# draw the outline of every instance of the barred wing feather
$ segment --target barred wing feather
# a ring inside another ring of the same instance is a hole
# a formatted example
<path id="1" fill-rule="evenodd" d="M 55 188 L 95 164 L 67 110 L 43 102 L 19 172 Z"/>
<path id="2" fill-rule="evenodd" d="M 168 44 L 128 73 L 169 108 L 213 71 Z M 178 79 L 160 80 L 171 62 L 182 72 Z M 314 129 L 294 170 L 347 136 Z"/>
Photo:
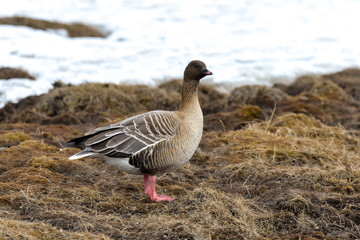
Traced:
<path id="1" fill-rule="evenodd" d="M 175 135 L 176 129 L 179 123 L 173 112 L 163 111 L 153 111 L 147 113 L 134 116 L 123 121 L 98 128 L 86 133 L 87 138 L 84 143 L 87 149 L 93 152 L 102 154 L 111 157 L 128 157 L 142 150 L 155 145 L 160 142 L 165 141 Z"/>

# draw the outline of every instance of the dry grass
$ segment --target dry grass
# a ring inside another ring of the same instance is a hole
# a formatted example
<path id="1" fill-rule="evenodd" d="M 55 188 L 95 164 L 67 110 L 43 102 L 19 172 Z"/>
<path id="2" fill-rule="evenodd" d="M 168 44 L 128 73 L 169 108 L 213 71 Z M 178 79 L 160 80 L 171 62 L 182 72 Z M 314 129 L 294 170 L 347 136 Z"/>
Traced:
<path id="1" fill-rule="evenodd" d="M 24 78 L 28 79 L 35 80 L 35 77 L 31 75 L 25 70 L 17 68 L 3 67 L 1 67 L 0 70 L 0 79 L 9 80 L 7 79 L 18 78 Z"/>
<path id="2" fill-rule="evenodd" d="M 350 135 L 342 127 L 330 127 L 304 115 L 292 114 L 275 118 L 268 128 L 268 122 L 254 123 L 240 130 L 223 132 L 206 132 L 199 148 L 189 164 L 158 179 L 158 192 L 164 192 L 176 198 L 174 202 L 152 203 L 143 193 L 142 178 L 129 175 L 107 166 L 101 161 L 94 159 L 70 161 L 66 158 L 78 150 L 68 149 L 61 151 L 56 147 L 41 143 L 43 137 L 40 132 L 30 134 L 18 145 L 0 150 L 0 206 L 2 213 L 1 237 L 12 236 L 24 236 L 36 238 L 50 234 L 55 237 L 64 236 L 80 238 L 161 239 L 253 239 L 269 238 L 294 239 L 309 237 L 320 239 L 356 238 L 360 237 L 359 224 L 360 206 L 358 201 L 360 186 L 360 138 Z M 2 136 L 11 138 L 13 125 L 9 125 Z M 62 133 L 51 130 L 54 138 L 59 138 Z M 15 229 L 22 229 L 21 235 L 15 235 Z M 39 140 L 28 140 L 30 135 Z M 22 130 L 28 131 L 25 123 Z"/>
<path id="3" fill-rule="evenodd" d="M 76 149 L 59 149 L 67 140 L 78 135 L 102 122 L 115 121 L 129 115 L 153 109 L 175 109 L 179 98 L 179 81 L 172 81 L 155 88 L 135 86 L 104 84 L 86 84 L 75 86 L 59 84 L 47 94 L 23 99 L 17 104 L 7 104 L 0 112 L 0 239 L 62 239 L 291 239 L 360 239 L 360 131 L 356 124 L 358 111 L 356 95 L 352 95 L 349 85 L 343 90 L 329 78 L 318 82 L 312 82 L 295 96 L 287 96 L 275 110 L 268 104 L 244 105 L 208 86 L 202 86 L 200 97 L 204 110 L 206 130 L 199 147 L 189 163 L 175 171 L 159 177 L 157 183 L 158 192 L 175 197 L 173 202 L 154 203 L 143 194 L 143 177 L 130 175 L 106 165 L 101 160 L 93 159 L 68 160 L 69 156 L 75 153 Z M 278 99 L 269 88 L 261 88 L 261 96 Z M 339 122 L 350 123 L 343 127 Z"/>
<path id="4" fill-rule="evenodd" d="M 25 26 L 30 27 L 36 29 L 44 30 L 51 29 L 65 29 L 70 37 L 99 37 L 103 38 L 106 36 L 98 30 L 90 26 L 81 23 L 77 23 L 67 24 L 58 22 L 54 22 L 43 20 L 35 19 L 27 17 L 13 16 L 15 17 L 10 17 L 0 18 L 0 24 L 6 25 Z"/>
<path id="5" fill-rule="evenodd" d="M 360 129 L 360 103 L 356 90 L 360 86 L 358 77 L 360 70 L 352 69 L 349 74 L 345 71 L 338 74 L 318 76 L 305 76 L 298 79 L 289 86 L 280 86 L 288 95 L 277 88 L 272 88 L 261 86 L 245 86 L 234 90 L 229 94 L 222 93 L 216 90 L 214 86 L 200 85 L 199 97 L 205 118 L 205 129 L 219 131 L 240 129 L 250 121 L 261 121 L 271 118 L 272 114 L 283 115 L 289 113 L 300 113 L 312 116 L 329 125 L 342 125 L 347 129 Z M 78 86 L 65 85 L 60 82 L 54 83 L 54 88 L 47 94 L 40 96 L 31 96 L 21 100 L 17 103 L 8 103 L 0 112 L 0 121 L 9 123 L 20 122 L 44 124 L 81 124 L 89 123 L 90 127 L 115 119 L 120 119 L 133 114 L 156 109 L 173 110 L 177 108 L 180 97 L 179 90 L 182 84 L 178 79 L 163 83 L 158 87 L 120 85 L 110 84 L 82 84 Z M 297 93 L 294 97 L 289 95 Z"/>
<path id="6" fill-rule="evenodd" d="M 0 235 L 1 239 L 62 239 L 109 239 L 108 237 L 100 235 L 96 235 L 88 233 L 79 233 L 68 231 L 62 229 L 58 229 L 48 224 L 41 222 L 33 222 L 17 220 L 10 220 L 6 218 L 0 217 Z"/>
<path id="7" fill-rule="evenodd" d="M 131 85 L 99 84 L 90 84 L 88 83 L 75 86 L 56 83 L 54 88 L 49 93 L 39 96 L 31 96 L 21 100 L 17 104 L 9 103 L 2 109 L 0 109 L 0 122 L 7 122 L 9 123 L 20 122 L 44 124 L 81 124 L 90 123 L 94 126 L 102 122 L 106 122 L 112 119 L 120 119 L 130 115 L 156 109 L 173 110 L 177 109 L 180 98 L 179 92 L 176 92 L 170 89 L 178 87 L 178 81 L 172 81 L 165 85 L 155 88 L 140 85 L 136 86 Z M 226 95 L 218 92 L 213 87 L 204 85 L 200 89 L 200 99 L 203 106 L 204 112 L 216 112 L 219 107 L 225 104 Z"/>

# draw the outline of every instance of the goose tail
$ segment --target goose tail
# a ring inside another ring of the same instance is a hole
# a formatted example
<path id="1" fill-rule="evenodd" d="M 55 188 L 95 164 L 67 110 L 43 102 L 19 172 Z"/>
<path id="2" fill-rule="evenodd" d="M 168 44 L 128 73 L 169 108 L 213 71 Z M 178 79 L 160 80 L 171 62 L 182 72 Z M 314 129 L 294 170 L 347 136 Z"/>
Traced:
<path id="1" fill-rule="evenodd" d="M 74 160 L 89 156 L 93 155 L 96 153 L 94 152 L 89 148 L 87 148 L 85 149 L 84 150 L 73 155 L 69 157 L 69 160 Z"/>

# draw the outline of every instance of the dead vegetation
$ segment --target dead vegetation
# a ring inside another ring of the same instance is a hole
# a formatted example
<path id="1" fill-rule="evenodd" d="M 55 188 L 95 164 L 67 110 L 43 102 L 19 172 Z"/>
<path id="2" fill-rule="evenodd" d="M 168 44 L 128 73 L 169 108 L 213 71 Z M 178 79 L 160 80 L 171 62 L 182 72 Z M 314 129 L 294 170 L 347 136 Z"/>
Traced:
<path id="1" fill-rule="evenodd" d="M 269 88 L 247 87 L 247 91 L 256 91 L 259 96 L 267 96 L 268 105 L 257 99 L 237 100 L 235 96 L 220 93 L 210 86 L 202 86 L 200 97 L 205 115 L 205 132 L 199 147 L 189 164 L 175 171 L 159 177 L 158 190 L 175 197 L 173 202 L 153 203 L 144 195 L 142 176 L 133 176 L 106 165 L 101 160 L 93 159 L 67 160 L 77 149 L 59 149 L 65 141 L 82 133 L 98 124 L 154 109 L 176 109 L 179 98 L 177 81 L 165 83 L 158 88 L 106 84 L 60 85 L 44 95 L 24 99 L 16 104 L 7 104 L 0 112 L 0 239 L 43 239 L 48 238 L 89 239 L 360 239 L 360 138 L 359 125 L 355 124 L 359 113 L 358 103 L 350 88 L 343 88 L 328 77 L 318 76 L 316 82 L 310 87 L 304 86 L 302 91 L 290 90 L 277 97 L 279 89 L 264 93 Z M 278 102 L 272 118 L 273 107 L 270 103 L 273 99 Z M 291 87 L 283 86 L 284 91 Z M 350 118 L 351 110 L 354 118 Z"/>
<path id="2" fill-rule="evenodd" d="M 80 23 L 74 23 L 68 24 L 37 19 L 27 17 L 15 16 L 13 17 L 8 17 L 0 18 L 0 25 L 4 25 L 26 26 L 31 28 L 43 30 L 52 29 L 56 30 L 63 29 L 67 31 L 69 37 L 99 37 L 103 38 L 106 36 L 98 30 L 93 27 Z"/>
<path id="3" fill-rule="evenodd" d="M 1 67 L 0 70 L 0 79 L 6 80 L 14 78 L 23 78 L 28 79 L 35 80 L 35 77 L 31 75 L 25 70 L 19 68 Z"/>

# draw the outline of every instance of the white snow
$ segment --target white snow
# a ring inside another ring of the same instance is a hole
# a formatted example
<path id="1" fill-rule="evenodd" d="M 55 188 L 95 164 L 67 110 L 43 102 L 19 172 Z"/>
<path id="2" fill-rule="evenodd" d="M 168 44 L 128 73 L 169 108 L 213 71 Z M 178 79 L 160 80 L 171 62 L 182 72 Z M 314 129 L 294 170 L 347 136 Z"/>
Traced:
<path id="1" fill-rule="evenodd" d="M 217 83 L 237 85 L 250 84 L 271 84 L 276 81 L 287 83 L 299 75 L 309 73 L 325 73 L 337 71 L 347 67 L 360 67 L 360 13 L 360 1 L 352 0 L 260 0 L 256 1 L 234 0 L 215 1 L 211 0 L 184 1 L 180 0 L 124 0 L 120 1 L 106 0 L 67 0 L 57 1 L 35 0 L 0 0 L 0 17 L 25 16 L 41 19 L 65 22 L 81 22 L 98 27 L 110 34 L 107 38 L 68 38 L 65 31 L 42 31 L 20 26 L 0 25 L 0 66 L 13 67 L 21 67 L 37 77 L 36 81 L 18 79 L 8 80 L 0 80 L 0 107 L 7 101 L 15 101 L 28 95 L 45 93 L 51 88 L 53 82 L 60 80 L 66 83 L 78 84 L 86 82 L 139 83 L 153 85 L 164 79 L 182 76 L 183 70 L 187 63 L 194 59 L 203 60 L 214 74 L 212 78 L 204 81 Z"/>

